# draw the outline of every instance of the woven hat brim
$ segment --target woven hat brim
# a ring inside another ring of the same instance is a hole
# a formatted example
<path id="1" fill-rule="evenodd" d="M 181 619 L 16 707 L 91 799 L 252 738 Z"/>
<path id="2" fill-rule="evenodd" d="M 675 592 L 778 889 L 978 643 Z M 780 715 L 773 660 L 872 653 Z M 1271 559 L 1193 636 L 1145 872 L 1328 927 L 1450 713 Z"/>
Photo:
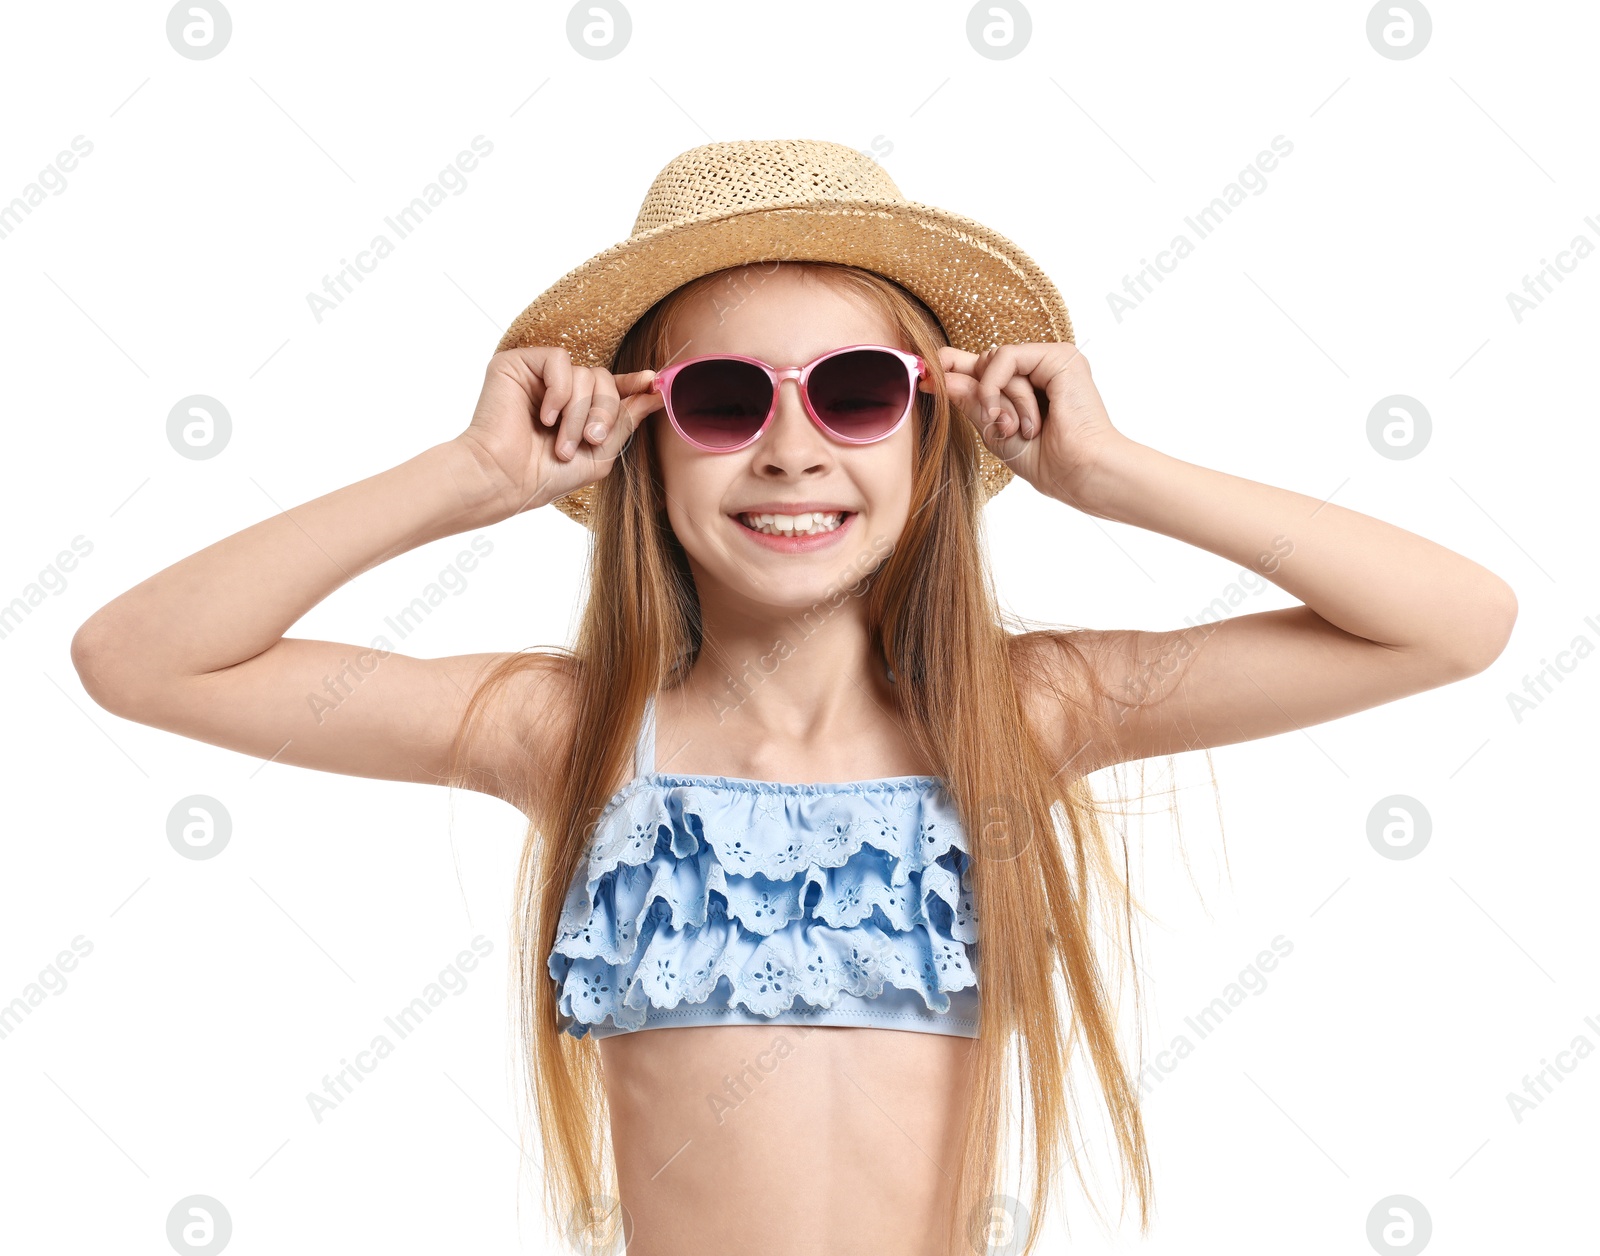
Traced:
<path id="1" fill-rule="evenodd" d="M 1009 239 L 974 220 L 919 202 L 850 200 L 738 211 L 642 232 L 597 254 L 569 272 L 528 305 L 503 335 L 496 350 L 535 345 L 565 347 L 576 365 L 609 368 L 624 334 L 658 300 L 696 277 L 730 267 L 771 260 L 825 260 L 857 266 L 889 278 L 917 296 L 939 318 L 953 347 L 978 353 L 995 343 L 1072 342 L 1073 330 L 1066 306 L 1054 284 L 1032 259 Z M 1012 478 L 1013 472 L 978 441 L 986 501 Z M 554 501 L 559 510 L 588 527 L 593 496 L 592 484 Z"/>

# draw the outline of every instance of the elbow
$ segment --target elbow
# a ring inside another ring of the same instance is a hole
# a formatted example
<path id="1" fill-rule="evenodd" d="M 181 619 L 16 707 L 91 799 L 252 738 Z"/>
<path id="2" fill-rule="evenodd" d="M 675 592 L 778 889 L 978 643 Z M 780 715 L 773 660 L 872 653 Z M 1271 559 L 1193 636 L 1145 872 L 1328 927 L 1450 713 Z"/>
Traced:
<path id="1" fill-rule="evenodd" d="M 1452 657 L 1456 674 L 1463 678 L 1481 673 L 1494 663 L 1504 651 L 1513 631 L 1518 611 L 1517 599 L 1511 587 L 1496 577 L 1483 595 L 1472 614 L 1470 633 L 1462 624 L 1463 632 Z"/>
<path id="2" fill-rule="evenodd" d="M 118 662 L 118 651 L 98 617 L 93 617 L 78 628 L 70 643 L 70 659 L 85 692 L 100 708 L 120 715 L 123 705 L 119 696 L 125 691 Z"/>

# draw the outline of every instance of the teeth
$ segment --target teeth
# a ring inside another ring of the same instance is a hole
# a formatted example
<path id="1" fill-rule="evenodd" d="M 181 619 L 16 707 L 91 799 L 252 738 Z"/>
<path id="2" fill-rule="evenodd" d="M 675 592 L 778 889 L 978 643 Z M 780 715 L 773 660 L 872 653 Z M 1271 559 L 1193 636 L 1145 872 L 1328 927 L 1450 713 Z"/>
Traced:
<path id="1" fill-rule="evenodd" d="M 765 534 L 790 536 L 822 534 L 836 529 L 842 521 L 843 512 L 827 513 L 815 512 L 796 515 L 774 514 L 743 514 L 738 517 L 745 525 Z"/>

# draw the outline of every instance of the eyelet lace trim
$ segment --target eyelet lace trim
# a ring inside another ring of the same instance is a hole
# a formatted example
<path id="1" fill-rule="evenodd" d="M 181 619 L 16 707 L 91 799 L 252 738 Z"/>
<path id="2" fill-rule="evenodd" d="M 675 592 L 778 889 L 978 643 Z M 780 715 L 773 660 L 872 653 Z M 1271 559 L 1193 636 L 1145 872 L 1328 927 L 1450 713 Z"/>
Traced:
<path id="1" fill-rule="evenodd" d="M 886 984 L 918 992 L 931 1012 L 949 1011 L 948 992 L 978 985 L 969 945 L 978 942 L 968 849 L 958 816 L 936 777 L 905 777 L 817 786 L 713 777 L 649 774 L 627 784 L 607 803 L 563 908 L 547 970 L 559 985 L 558 1005 L 565 1031 L 580 1038 L 608 1015 L 623 1030 L 643 1026 L 648 1009 L 703 1003 L 725 979 L 730 1003 L 768 1017 L 801 1005 L 830 1008 L 841 994 L 876 998 Z"/>

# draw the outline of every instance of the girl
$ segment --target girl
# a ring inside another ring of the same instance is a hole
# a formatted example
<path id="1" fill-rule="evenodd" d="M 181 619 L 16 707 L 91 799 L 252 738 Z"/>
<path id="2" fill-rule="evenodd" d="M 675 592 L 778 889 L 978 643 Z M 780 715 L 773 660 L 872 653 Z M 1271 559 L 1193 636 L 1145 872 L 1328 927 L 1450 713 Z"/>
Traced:
<path id="1" fill-rule="evenodd" d="M 1015 246 L 971 221 L 904 200 L 876 165 L 838 144 L 749 142 L 691 149 L 658 175 L 629 240 L 579 268 L 528 308 L 502 341 L 467 429 L 406 462 L 209 546 L 120 596 L 79 629 L 72 652 L 88 692 L 116 714 L 258 756 L 339 773 L 467 786 L 512 802 L 530 817 L 517 888 L 518 1031 L 540 1127 L 548 1204 L 592 1251 L 620 1236 L 636 1256 L 755 1250 L 773 1256 L 1031 1251 L 1070 1129 L 1065 1080 L 1074 1041 L 1086 1046 L 1145 1225 L 1153 1191 L 1138 1104 L 1094 940 L 1105 912 L 1130 912 L 1087 778 L 1112 765 L 1300 729 L 1475 674 L 1500 654 L 1516 614 L 1512 590 L 1482 566 L 1413 534 L 1340 507 L 1174 459 L 1113 428 L 1053 287 Z M 593 530 L 588 600 L 573 649 L 422 660 L 389 653 L 332 722 L 309 719 L 303 700 L 354 648 L 282 635 L 344 581 L 407 549 L 553 503 Z M 1304 604 L 1170 632 L 1006 631 L 983 563 L 980 510 L 1013 474 L 1070 509 L 1159 531 L 1265 573 Z M 1032 1179 L 1020 1198 L 997 1190 L 1015 1096 L 1031 1124 Z"/>

